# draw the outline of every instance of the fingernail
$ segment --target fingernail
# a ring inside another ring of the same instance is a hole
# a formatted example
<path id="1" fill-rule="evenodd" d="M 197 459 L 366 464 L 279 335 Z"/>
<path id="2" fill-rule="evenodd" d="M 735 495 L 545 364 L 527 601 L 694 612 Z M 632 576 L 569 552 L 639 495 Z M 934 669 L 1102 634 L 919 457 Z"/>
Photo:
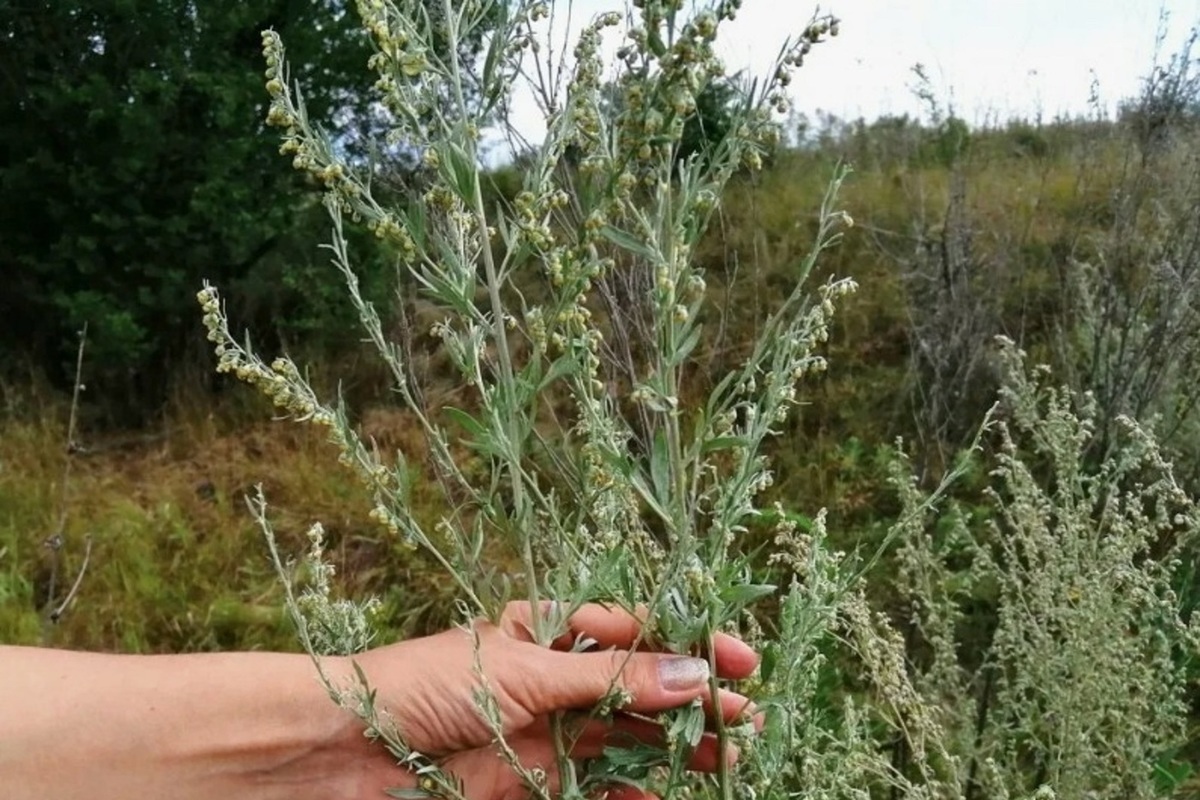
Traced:
<path id="1" fill-rule="evenodd" d="M 689 657 L 668 657 L 660 660 L 658 666 L 660 684 L 662 688 L 671 691 L 682 691 L 698 688 L 707 682 L 710 675 L 708 662 L 702 659 Z"/>

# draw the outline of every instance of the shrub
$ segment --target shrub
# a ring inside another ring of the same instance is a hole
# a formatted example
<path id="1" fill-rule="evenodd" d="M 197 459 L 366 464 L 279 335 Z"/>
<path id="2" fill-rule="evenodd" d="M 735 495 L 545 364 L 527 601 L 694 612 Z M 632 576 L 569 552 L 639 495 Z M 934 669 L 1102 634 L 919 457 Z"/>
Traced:
<path id="1" fill-rule="evenodd" d="M 1154 67 L 1139 96 L 1126 103 L 1118 123 L 1081 122 L 1034 128 L 1022 124 L 990 137 L 997 142 L 1011 141 L 1033 157 L 1018 165 L 1008 152 L 986 154 L 982 147 L 954 151 L 954 158 L 933 160 L 944 169 L 912 173 L 900 179 L 913 203 L 908 232 L 895 231 L 887 240 L 886 258 L 901 266 L 909 309 L 914 418 L 919 437 L 933 449 L 964 444 L 999 383 L 985 356 L 994 335 L 1007 335 L 1032 352 L 1043 352 L 1075 392 L 1091 392 L 1099 406 L 1093 457 L 1103 458 L 1118 417 L 1126 415 L 1154 429 L 1177 463 L 1181 479 L 1194 488 L 1199 478 L 1200 387 L 1189 378 L 1200 366 L 1200 189 L 1193 108 L 1198 85 L 1190 52 L 1194 34 L 1165 66 Z M 934 127 L 929 136 L 936 142 L 948 141 L 949 122 L 923 83 Z M 1068 149 L 1050 141 L 1069 129 L 1076 142 L 1067 164 L 1054 165 Z M 988 208 L 1002 194 L 1004 208 Z"/>
<path id="2" fill-rule="evenodd" d="M 1149 798 L 1172 792 L 1188 773 L 1172 760 L 1187 741 L 1186 679 L 1200 650 L 1200 623 L 1177 590 L 1197 557 L 1200 540 L 1200 507 L 1181 487 L 1151 434 L 1127 416 L 1118 419 L 1119 433 L 1103 461 L 1089 460 L 1093 440 L 1101 434 L 1096 401 L 1088 396 L 1074 403 L 1069 389 L 1047 386 L 1046 369 L 1027 370 L 1023 353 L 1004 340 L 997 355 L 1005 384 L 991 431 L 997 443 L 983 514 L 969 515 L 954 505 L 939 512 L 899 467 L 894 476 L 906 506 L 903 522 L 893 533 L 898 541 L 899 587 L 918 650 L 911 688 L 939 723 L 943 747 L 955 757 L 927 768 L 953 797 L 1022 797 L 1052 789 L 1056 797 Z M 988 609 L 985 631 L 972 631 L 980 604 Z M 984 637 L 983 648 L 963 640 L 971 635 Z M 964 661 L 963 652 L 981 652 L 980 660 Z"/>

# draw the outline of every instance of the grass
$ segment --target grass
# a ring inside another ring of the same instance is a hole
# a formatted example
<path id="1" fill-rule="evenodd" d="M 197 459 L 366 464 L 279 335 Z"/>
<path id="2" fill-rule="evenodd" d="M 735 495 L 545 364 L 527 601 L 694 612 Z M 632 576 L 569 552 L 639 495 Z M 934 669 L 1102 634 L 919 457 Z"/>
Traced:
<path id="1" fill-rule="evenodd" d="M 46 626 L 41 612 L 50 561 L 43 542 L 55 528 L 59 512 L 68 402 L 43 388 L 10 389 L 0 440 L 0 640 L 137 652 L 293 646 L 279 612 L 280 592 L 243 498 L 261 481 L 283 534 L 299 541 L 310 522 L 322 520 L 347 571 L 383 594 L 395 631 L 425 629 L 448 617 L 438 600 L 449 596 L 421 555 L 393 547 L 368 518 L 369 498 L 349 472 L 329 468 L 334 450 L 304 425 L 268 423 L 262 402 L 239 386 L 217 397 L 181 392 L 162 425 L 151 431 L 82 436 L 89 452 L 75 456 L 68 490 L 63 572 L 79 565 L 85 533 L 93 535 L 94 553 L 75 605 L 58 625 Z M 913 439 L 909 327 L 895 256 L 913 244 L 922 223 L 934 229 L 949 194 L 949 171 L 943 166 L 891 161 L 862 165 L 843 190 L 844 206 L 859 224 L 840 247 L 827 253 L 815 278 L 852 274 L 863 287 L 837 318 L 828 347 L 830 373 L 809 391 L 783 438 L 772 447 L 779 480 L 770 492 L 790 509 L 830 508 L 832 530 L 847 544 L 886 518 L 894 503 L 886 499 L 878 453 L 899 434 Z M 1117 157 L 1109 138 L 1089 141 L 1082 130 L 1074 140 L 1060 133 L 1055 153 L 1040 160 L 1013 154 L 1002 132 L 983 139 L 964 166 L 985 258 L 1017 255 L 1029 259 L 1022 300 L 1055 290 L 1046 272 L 1066 232 L 1081 237 L 1104 221 L 1099 206 L 1116 179 Z M 763 174 L 734 182 L 722 214 L 697 255 L 720 305 L 728 304 L 727 333 L 722 349 L 701 355 L 717 368 L 736 363 L 813 233 L 806 211 L 816 207 L 836 157 L 853 154 L 845 147 L 783 153 Z M 398 448 L 417 460 L 422 438 L 402 412 L 377 405 L 360 422 L 385 452 Z M 377 378 L 357 367 L 356 374 L 336 375 L 332 364 L 316 364 L 317 371 L 347 382 L 358 396 L 369 396 Z M 743 278 L 741 294 L 721 298 L 726 282 L 736 271 Z M 417 488 L 417 503 L 432 502 L 434 494 Z"/>
<path id="2" fill-rule="evenodd" d="M 84 438 L 88 450 L 73 457 L 60 573 L 70 576 L 79 568 L 86 534 L 94 541 L 91 561 L 73 605 L 58 624 L 47 623 L 43 611 L 51 561 L 43 542 L 56 527 L 59 511 L 67 411 L 65 403 L 41 399 L 28 405 L 39 413 L 10 414 L 0 426 L 0 509 L 0 641 L 132 652 L 170 652 L 238 648 L 291 648 L 295 637 L 283 619 L 278 581 L 243 498 L 260 481 L 273 502 L 283 537 L 296 546 L 308 524 L 320 517 L 330 534 L 335 558 L 362 581 L 380 580 L 382 569 L 402 554 L 381 551 L 362 491 L 350 475 L 328 468 L 331 450 L 315 433 L 300 426 L 240 421 L 237 412 L 177 413 L 158 431 L 131 439 L 118 434 Z M 439 591 L 437 585 L 422 585 L 421 570 L 410 563 L 392 572 L 382 594 L 397 611 L 393 626 L 398 634 Z M 403 591 L 405 575 L 424 598 L 414 603 Z"/>

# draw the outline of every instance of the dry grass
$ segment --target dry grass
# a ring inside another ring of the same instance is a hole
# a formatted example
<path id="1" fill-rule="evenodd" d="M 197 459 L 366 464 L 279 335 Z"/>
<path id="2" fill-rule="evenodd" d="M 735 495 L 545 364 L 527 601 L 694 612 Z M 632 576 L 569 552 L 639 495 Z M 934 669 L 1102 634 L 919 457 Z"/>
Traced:
<path id="1" fill-rule="evenodd" d="M 364 588 L 380 593 L 394 632 L 436 625 L 445 612 L 436 601 L 444 593 L 421 557 L 387 540 L 367 517 L 368 499 L 349 473 L 328 466 L 336 460 L 318 432 L 301 425 L 269 421 L 264 413 L 254 423 L 220 410 L 177 412 L 157 430 L 130 436 L 81 437 L 87 450 L 74 456 L 65 496 L 62 487 L 67 408 L 43 397 L 0 423 L 0 641 L 131 652 L 187 651 L 232 648 L 292 648 L 293 636 L 280 615 L 281 595 L 263 543 L 242 499 L 262 482 L 285 544 L 298 553 L 306 527 L 319 519 L 327 528 L 336 562 Z M 44 543 L 56 530 L 64 496 L 67 508 L 55 599 L 60 602 L 82 561 L 87 535 L 92 541 L 90 562 L 72 606 L 57 625 L 47 622 L 45 610 L 54 557 Z M 383 447 L 411 447 L 413 439 L 404 420 L 379 410 L 363 422 Z"/>

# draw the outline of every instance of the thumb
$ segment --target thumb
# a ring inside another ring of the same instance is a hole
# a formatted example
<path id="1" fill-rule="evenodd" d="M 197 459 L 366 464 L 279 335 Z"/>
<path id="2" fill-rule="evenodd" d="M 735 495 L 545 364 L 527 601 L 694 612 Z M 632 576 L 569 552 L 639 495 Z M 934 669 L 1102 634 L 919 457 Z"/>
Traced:
<path id="1" fill-rule="evenodd" d="M 524 671 L 525 705 L 529 712 L 536 715 L 571 709 L 584 709 L 594 706 L 616 689 L 631 698 L 620 707 L 627 711 L 653 713 L 685 704 L 708 693 L 709 665 L 704 659 L 669 654 L 633 652 L 620 650 L 585 653 L 571 653 L 543 650 L 538 668 Z"/>

